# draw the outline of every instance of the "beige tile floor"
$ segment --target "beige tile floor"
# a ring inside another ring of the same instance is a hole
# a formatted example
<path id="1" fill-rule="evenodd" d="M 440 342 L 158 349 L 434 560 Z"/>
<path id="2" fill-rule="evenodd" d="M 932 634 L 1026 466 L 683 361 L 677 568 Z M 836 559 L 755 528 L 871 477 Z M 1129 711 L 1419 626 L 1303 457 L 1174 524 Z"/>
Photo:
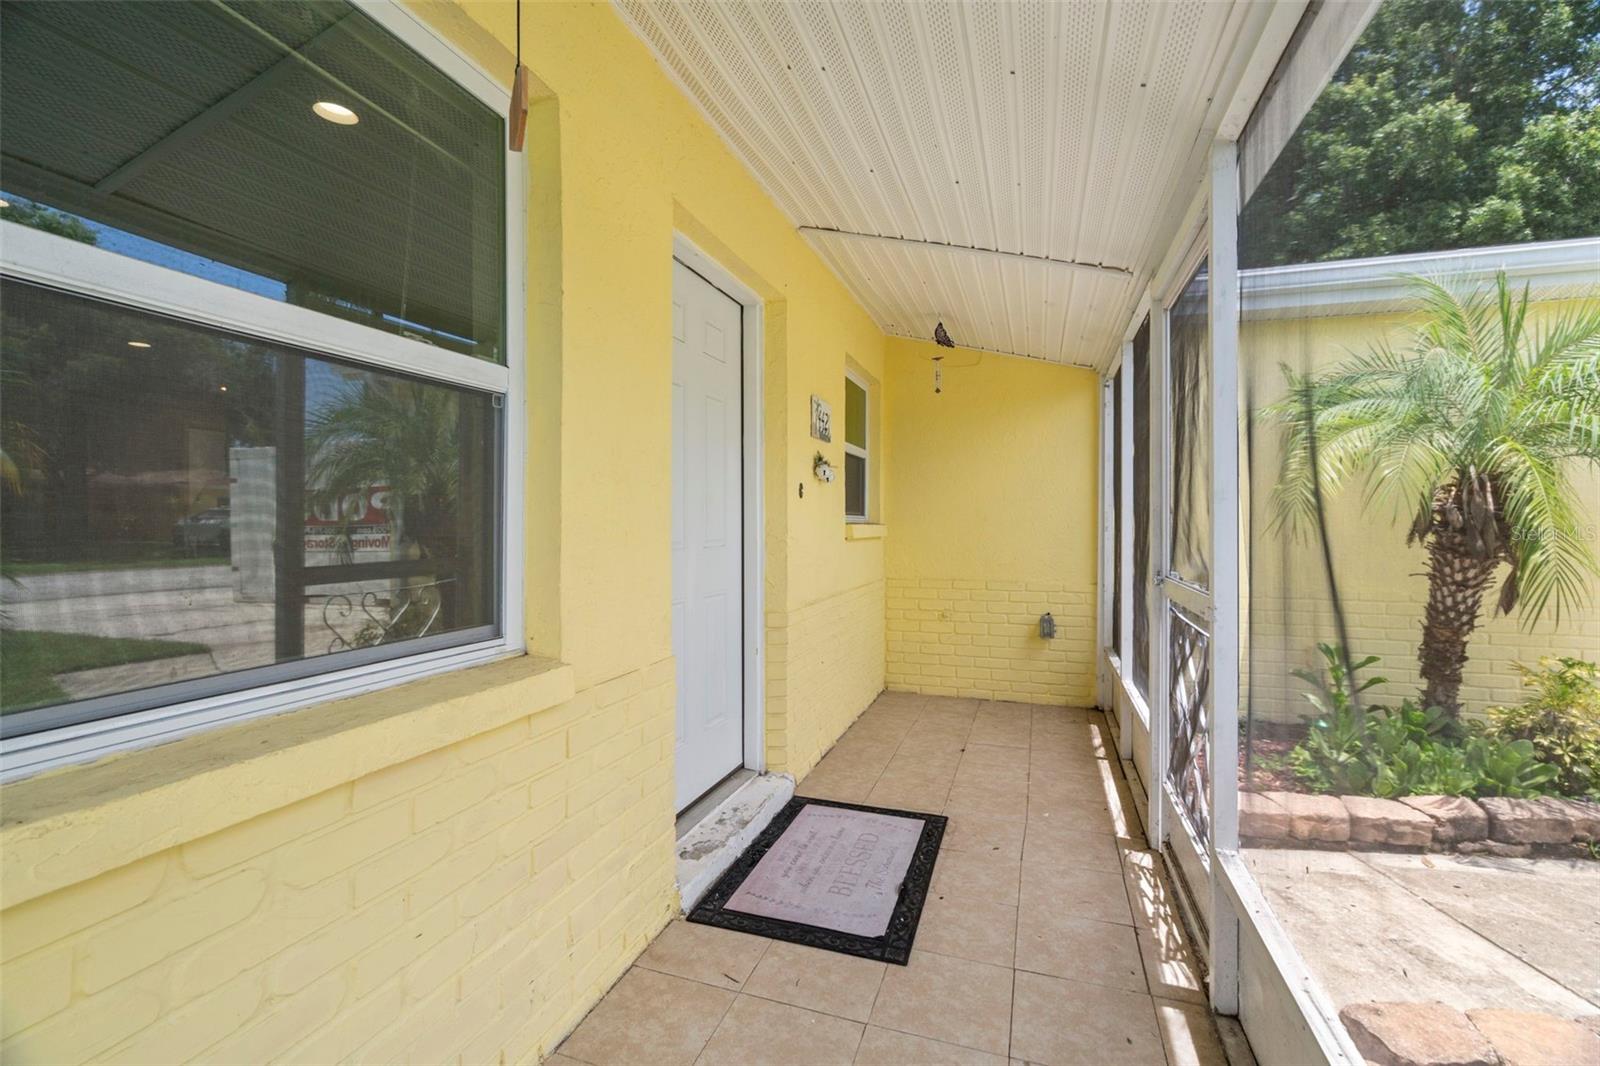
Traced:
<path id="1" fill-rule="evenodd" d="M 886 692 L 870 707 L 797 788 L 801 795 L 947 814 L 949 822 L 909 966 L 891 965 L 681 921 L 670 924 L 549 1061 L 594 1064 L 989 1064 L 1217 1066 L 1226 1062 L 1197 977 L 1197 969 L 1153 854 L 1143 849 L 1131 801 L 1098 712 Z"/>

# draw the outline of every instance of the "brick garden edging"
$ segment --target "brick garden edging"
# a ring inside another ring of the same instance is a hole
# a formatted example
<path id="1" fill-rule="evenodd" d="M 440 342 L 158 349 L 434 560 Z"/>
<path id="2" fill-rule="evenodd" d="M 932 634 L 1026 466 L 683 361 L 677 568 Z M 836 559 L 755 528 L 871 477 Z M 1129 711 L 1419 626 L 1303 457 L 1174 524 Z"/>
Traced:
<path id="1" fill-rule="evenodd" d="M 1454 851 L 1515 857 L 1554 852 L 1570 853 L 1574 846 L 1600 842 L 1600 803 L 1555 797 L 1526 799 L 1414 796 L 1391 800 L 1360 796 L 1334 796 L 1285 792 L 1241 792 L 1239 796 L 1239 833 L 1244 843 L 1252 846 Z"/>

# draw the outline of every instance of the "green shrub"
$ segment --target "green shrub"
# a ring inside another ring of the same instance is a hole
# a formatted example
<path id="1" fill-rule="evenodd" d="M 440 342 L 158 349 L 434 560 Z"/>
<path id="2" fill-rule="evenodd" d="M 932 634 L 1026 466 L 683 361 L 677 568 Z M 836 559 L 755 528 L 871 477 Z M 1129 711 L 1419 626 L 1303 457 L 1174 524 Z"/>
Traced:
<path id="1" fill-rule="evenodd" d="M 1368 795 L 1386 798 L 1417 794 L 1467 795 L 1512 793 L 1483 792 L 1482 766 L 1504 773 L 1524 795 L 1533 787 L 1527 778 L 1519 777 L 1520 763 L 1507 768 L 1508 756 L 1478 737 L 1461 744 L 1439 727 L 1449 720 L 1437 707 L 1423 711 L 1409 700 L 1396 709 L 1376 706 L 1361 710 L 1349 707 L 1314 721 L 1305 740 L 1290 753 L 1290 763 L 1299 778 L 1315 792 Z"/>
<path id="2" fill-rule="evenodd" d="M 1319 711 L 1304 740 L 1291 751 L 1288 761 L 1299 779 L 1315 792 L 1366 795 L 1388 798 L 1420 794 L 1526 797 L 1557 791 L 1558 768 L 1543 761 L 1537 744 L 1526 737 L 1468 732 L 1440 707 L 1423 708 L 1406 699 L 1396 708 L 1379 705 L 1360 708 L 1355 696 L 1385 682 L 1380 676 L 1357 684 L 1356 672 L 1379 661 L 1372 655 L 1346 667 L 1342 649 L 1326 644 L 1317 645 L 1327 665 L 1325 671 L 1295 671 L 1314 688 L 1306 697 Z"/>
<path id="3" fill-rule="evenodd" d="M 1505 741 L 1483 736 L 1470 738 L 1467 747 L 1467 768 L 1475 779 L 1474 794 L 1517 798 L 1541 795 L 1559 790 L 1554 787 L 1557 776 L 1556 768 L 1540 761 L 1532 743 L 1526 740 Z"/>
<path id="4" fill-rule="evenodd" d="M 1326 672 L 1301 669 L 1291 671 L 1292 675 L 1312 685 L 1315 691 L 1303 694 L 1305 698 L 1324 715 L 1337 715 L 1355 708 L 1354 696 L 1388 681 L 1385 677 L 1374 677 L 1357 685 L 1354 679 L 1358 671 L 1379 662 L 1378 656 L 1367 656 L 1360 661 L 1347 664 L 1342 646 L 1319 642 L 1316 647 L 1326 663 Z"/>
<path id="5" fill-rule="evenodd" d="M 1529 695 L 1519 704 L 1489 708 L 1485 734 L 1502 740 L 1527 742 L 1541 762 L 1555 769 L 1555 789 L 1564 795 L 1589 796 L 1600 794 L 1600 668 L 1594 663 L 1568 657 L 1541 657 L 1538 669 L 1516 664 Z"/>

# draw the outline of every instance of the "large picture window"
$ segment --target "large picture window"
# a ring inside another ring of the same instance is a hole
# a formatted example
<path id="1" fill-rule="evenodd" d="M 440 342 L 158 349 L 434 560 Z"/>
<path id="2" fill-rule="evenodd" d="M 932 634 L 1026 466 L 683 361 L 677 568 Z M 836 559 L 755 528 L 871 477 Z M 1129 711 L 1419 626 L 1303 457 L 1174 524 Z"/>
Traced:
<path id="1" fill-rule="evenodd" d="M 515 483 L 513 348 L 508 332 L 507 159 L 496 91 L 462 63 L 449 75 L 370 15 L 340 0 L 286 0 L 272 5 L 6 3 L 0 40 L 0 324 L 4 406 L 0 427 L 0 729 L 7 738 L 159 708 L 195 706 L 221 695 L 453 648 L 508 648 L 506 486 Z"/>
<path id="2" fill-rule="evenodd" d="M 500 432 L 490 395 L 336 362 L 32 285 L 8 281 L 3 284 L 7 454 L 21 462 L 4 520 L 7 625 L 0 632 L 0 706 L 12 728 L 64 717 L 38 708 L 81 700 L 130 707 L 139 689 L 474 630 L 489 636 L 494 624 L 494 485 Z"/>

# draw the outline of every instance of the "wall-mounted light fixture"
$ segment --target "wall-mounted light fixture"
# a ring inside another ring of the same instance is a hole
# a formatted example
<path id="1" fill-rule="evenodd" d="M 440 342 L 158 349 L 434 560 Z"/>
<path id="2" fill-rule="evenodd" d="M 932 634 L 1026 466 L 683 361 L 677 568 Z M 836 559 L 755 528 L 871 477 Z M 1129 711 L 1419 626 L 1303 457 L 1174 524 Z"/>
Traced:
<path id="1" fill-rule="evenodd" d="M 1056 625 L 1053 616 L 1050 612 L 1046 612 L 1039 618 L 1039 634 L 1042 639 L 1054 639 L 1056 635 Z"/>

